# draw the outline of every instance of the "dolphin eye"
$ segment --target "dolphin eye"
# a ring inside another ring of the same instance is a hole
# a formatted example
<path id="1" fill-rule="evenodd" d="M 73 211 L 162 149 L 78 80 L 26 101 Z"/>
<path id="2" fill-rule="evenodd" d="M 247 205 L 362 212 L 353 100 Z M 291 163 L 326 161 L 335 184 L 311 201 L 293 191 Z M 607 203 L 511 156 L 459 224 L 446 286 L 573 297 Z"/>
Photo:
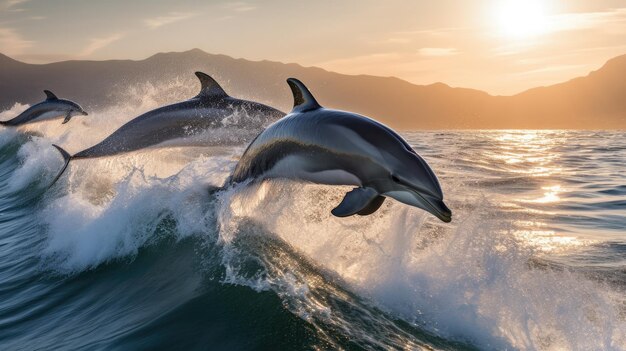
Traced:
<path id="1" fill-rule="evenodd" d="M 397 183 L 400 183 L 400 179 L 394 175 L 392 173 L 391 178 L 392 180 Z"/>

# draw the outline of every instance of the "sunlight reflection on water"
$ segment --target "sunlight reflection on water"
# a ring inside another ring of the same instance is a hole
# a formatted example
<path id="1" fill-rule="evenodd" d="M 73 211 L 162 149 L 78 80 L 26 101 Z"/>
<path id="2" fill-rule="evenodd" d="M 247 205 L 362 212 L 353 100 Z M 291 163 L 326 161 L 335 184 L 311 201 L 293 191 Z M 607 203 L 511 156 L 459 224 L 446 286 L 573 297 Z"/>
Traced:
<path id="1" fill-rule="evenodd" d="M 478 192 L 500 209 L 504 220 L 510 220 L 513 225 L 511 233 L 541 251 L 555 253 L 579 252 L 587 246 L 605 242 L 626 243 L 626 176 L 622 170 L 626 161 L 626 132 L 618 132 L 542 130 L 506 130 L 502 131 L 475 131 L 447 132 L 439 134 L 425 133 L 411 133 L 409 137 L 443 178 L 444 192 L 446 183 L 458 182 L 459 174 L 453 171 L 461 167 L 465 170 L 461 193 Z M 419 148 L 420 144 L 428 145 L 432 148 Z"/>

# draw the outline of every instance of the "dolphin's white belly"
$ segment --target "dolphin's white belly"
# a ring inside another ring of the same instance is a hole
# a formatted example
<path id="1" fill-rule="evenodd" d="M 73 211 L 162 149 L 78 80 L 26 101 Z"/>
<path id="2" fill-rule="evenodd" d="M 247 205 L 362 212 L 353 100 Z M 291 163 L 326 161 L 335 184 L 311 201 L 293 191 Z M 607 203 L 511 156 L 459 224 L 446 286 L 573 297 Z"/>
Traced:
<path id="1" fill-rule="evenodd" d="M 312 172 L 307 171 L 310 160 L 301 156 L 291 155 L 282 159 L 273 166 L 270 170 L 265 173 L 265 177 L 270 178 L 284 178 L 309 181 L 315 183 L 331 185 L 351 185 L 362 186 L 360 179 L 353 174 L 342 169 L 336 168 L 330 168 L 322 171 Z"/>
<path id="2" fill-rule="evenodd" d="M 62 111 L 47 111 L 32 120 L 34 121 L 42 121 L 50 119 L 53 119 L 64 115 L 66 113 Z"/>

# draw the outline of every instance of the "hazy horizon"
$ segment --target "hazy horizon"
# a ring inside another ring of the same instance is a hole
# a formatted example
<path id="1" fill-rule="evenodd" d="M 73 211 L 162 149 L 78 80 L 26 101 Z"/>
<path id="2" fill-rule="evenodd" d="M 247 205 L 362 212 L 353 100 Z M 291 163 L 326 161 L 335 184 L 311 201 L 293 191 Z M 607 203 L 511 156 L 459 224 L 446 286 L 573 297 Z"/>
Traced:
<path id="1" fill-rule="evenodd" d="M 393 1 L 381 4 L 371 1 L 318 2 L 305 4 L 282 1 L 253 2 L 137 1 L 129 4 L 119 1 L 100 3 L 76 1 L 0 0 L 0 45 L 2 53 L 27 63 L 43 63 L 73 59 L 105 60 L 110 59 L 143 59 L 157 52 L 185 51 L 196 47 L 206 52 L 253 60 L 267 60 L 313 66 L 340 73 L 392 76 L 420 85 L 442 82 L 452 86 L 474 88 L 496 95 L 510 95 L 535 87 L 559 83 L 600 68 L 608 59 L 626 53 L 626 7 L 621 1 L 607 0 L 592 2 L 490 0 L 425 2 Z"/>

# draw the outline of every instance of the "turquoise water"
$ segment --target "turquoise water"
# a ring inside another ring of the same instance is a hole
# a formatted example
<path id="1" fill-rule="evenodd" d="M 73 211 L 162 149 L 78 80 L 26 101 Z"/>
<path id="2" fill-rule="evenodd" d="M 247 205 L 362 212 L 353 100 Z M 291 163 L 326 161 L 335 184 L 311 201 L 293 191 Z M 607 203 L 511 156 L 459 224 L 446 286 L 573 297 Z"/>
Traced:
<path id="1" fill-rule="evenodd" d="M 626 136 L 624 132 L 569 131 L 487 131 L 403 133 L 406 138 L 430 164 L 439 177 L 454 220 L 448 225 L 421 211 L 390 200 L 373 216 L 340 219 L 329 214 L 349 188 L 276 181 L 209 194 L 208 187 L 223 183 L 244 147 L 220 148 L 160 149 L 114 158 L 71 162 L 69 171 L 50 192 L 43 191 L 63 163 L 50 143 L 64 143 L 73 151 L 98 140 L 98 131 L 88 135 L 89 123 L 68 129 L 51 124 L 25 130 L 0 129 L 0 348 L 9 350 L 58 349 L 214 349 L 425 349 L 448 350 L 495 349 L 552 350 L 626 350 Z"/>

